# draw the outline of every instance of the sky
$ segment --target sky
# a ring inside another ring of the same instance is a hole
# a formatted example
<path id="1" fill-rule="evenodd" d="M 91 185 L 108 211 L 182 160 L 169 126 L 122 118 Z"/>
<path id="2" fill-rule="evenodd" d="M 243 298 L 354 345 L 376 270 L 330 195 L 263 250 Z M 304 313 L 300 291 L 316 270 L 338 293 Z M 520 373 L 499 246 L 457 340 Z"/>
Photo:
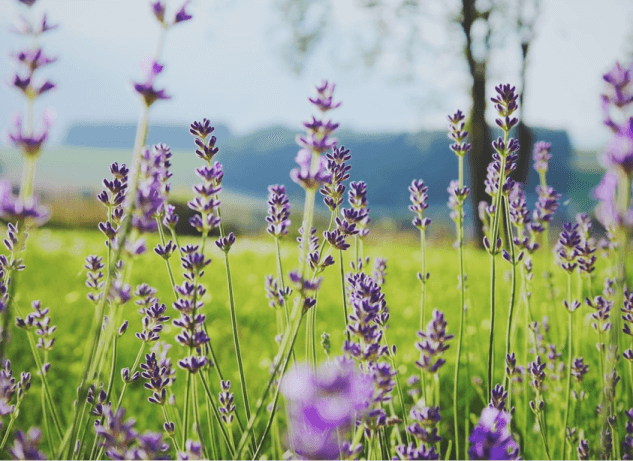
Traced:
<path id="1" fill-rule="evenodd" d="M 279 7 L 285 0 L 194 0 L 187 6 L 194 19 L 171 28 L 166 35 L 160 61 L 166 66 L 156 83 L 174 97 L 152 106 L 151 123 L 186 124 L 205 117 L 240 134 L 277 124 L 301 130 L 301 121 L 308 119 L 312 111 L 306 97 L 313 95 L 313 86 L 324 78 L 337 83 L 336 97 L 344 103 L 332 116 L 342 127 L 370 133 L 445 129 L 447 115 L 458 109 L 469 111 L 468 76 L 460 51 L 459 35 L 446 30 L 444 18 L 455 2 L 425 1 L 425 15 L 410 22 L 418 27 L 417 35 L 409 36 L 407 28 L 397 22 L 391 0 L 379 14 L 386 26 L 384 51 L 371 68 L 363 64 L 359 49 L 373 43 L 377 36 L 371 12 L 357 9 L 358 0 L 322 0 L 310 18 L 323 21 L 323 38 L 299 75 L 292 72 L 283 55 L 289 32 Z M 142 106 L 130 82 L 144 80 L 139 62 L 155 55 L 160 29 L 145 0 L 39 0 L 29 13 L 38 18 L 46 11 L 50 21 L 61 26 L 40 39 L 45 52 L 60 59 L 39 71 L 40 77 L 53 80 L 59 88 L 37 100 L 36 113 L 53 107 L 57 118 L 50 137 L 52 145 L 61 143 L 70 124 L 97 122 L 136 122 Z M 602 126 L 599 97 L 603 88 L 602 75 L 618 60 L 625 62 L 633 56 L 633 2 L 625 0 L 542 0 L 540 17 L 530 52 L 524 118 L 526 124 L 568 130 L 575 148 L 600 149 L 608 138 L 609 132 Z M 0 81 L 8 82 L 17 68 L 11 54 L 29 45 L 28 39 L 8 31 L 15 18 L 28 10 L 14 0 L 0 0 Z M 498 39 L 489 70 L 490 92 L 497 83 L 518 83 L 518 42 L 508 33 Z M 24 102 L 18 92 L 5 84 L 0 87 L 0 132 L 8 132 L 12 115 L 24 110 Z M 414 39 L 415 60 L 403 55 L 401 43 Z M 181 1 L 168 1 L 168 17 L 180 7 Z"/>

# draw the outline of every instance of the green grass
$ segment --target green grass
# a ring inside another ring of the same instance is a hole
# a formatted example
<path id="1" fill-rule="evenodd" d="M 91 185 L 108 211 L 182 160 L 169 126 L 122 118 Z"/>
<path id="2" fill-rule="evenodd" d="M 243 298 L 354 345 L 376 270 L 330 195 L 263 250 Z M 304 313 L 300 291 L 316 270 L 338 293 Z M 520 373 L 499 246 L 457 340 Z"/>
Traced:
<path id="1" fill-rule="evenodd" d="M 45 230 L 31 231 L 25 258 L 26 270 L 20 274 L 17 302 L 23 314 L 29 313 L 31 301 L 38 299 L 51 309 L 52 323 L 57 325 L 56 344 L 48 359 L 52 365 L 49 376 L 55 400 L 65 427 L 70 420 L 94 309 L 86 297 L 84 258 L 90 254 L 104 255 L 103 235 L 95 231 Z M 265 297 L 264 276 L 276 273 L 273 238 L 239 238 L 230 254 L 236 300 L 237 317 L 249 396 L 254 406 L 269 376 L 268 370 L 275 352 L 276 316 Z M 411 375 L 420 373 L 414 364 L 419 354 L 414 345 L 419 322 L 420 289 L 416 274 L 419 269 L 420 249 L 397 239 L 374 239 L 364 248 L 367 256 L 388 258 L 388 272 L 384 291 L 390 311 L 388 340 L 398 348 L 396 360 L 402 383 Z M 463 372 L 457 412 L 462 429 L 466 418 L 476 423 L 484 403 L 481 387 L 472 383 L 478 378 L 485 381 L 489 327 L 489 262 L 487 253 L 468 247 L 465 251 L 467 282 L 467 326 L 465 330 L 463 362 L 469 361 L 467 372 Z M 207 251 L 213 260 L 201 281 L 209 289 L 203 299 L 210 337 L 223 372 L 232 382 L 239 414 L 244 415 L 231 333 L 226 282 L 221 252 L 211 243 Z M 457 249 L 431 245 L 427 250 L 427 269 L 431 275 L 427 288 L 427 322 L 436 307 L 446 314 L 449 333 L 458 333 L 459 307 Z M 578 410 L 578 420 L 572 414 L 571 423 L 589 439 L 593 451 L 598 447 L 599 418 L 594 416 L 598 399 L 599 377 L 595 344 L 596 336 L 587 319 L 591 309 L 583 305 L 575 315 L 575 331 L 581 338 L 575 356 L 583 355 L 591 367 L 583 385 L 589 396 Z M 562 304 L 565 291 L 557 290 L 550 300 L 541 275 L 546 266 L 542 256 L 535 259 L 532 307 L 535 321 L 547 314 L 551 328 L 544 341 L 554 343 L 566 359 L 567 313 Z M 318 301 L 317 335 L 325 331 L 331 335 L 333 356 L 341 353 L 344 335 L 339 273 L 336 265 L 326 270 Z M 133 262 L 132 286 L 145 282 L 158 288 L 160 300 L 168 305 L 168 314 L 173 317 L 176 312 L 171 306 L 174 299 L 164 262 L 151 251 Z M 136 418 L 138 430 L 161 431 L 162 415 L 159 408 L 145 401 L 149 394 L 140 380 L 129 388 L 123 403 L 128 415 Z M 453 434 L 452 384 L 456 338 L 445 356 L 447 362 L 440 371 L 443 445 L 442 457 Z M 551 381 L 548 368 L 547 394 L 550 449 L 554 457 L 560 457 L 564 381 Z M 511 266 L 500 260 L 499 307 L 496 334 L 495 383 L 503 379 L 503 356 L 510 284 L 505 277 Z M 130 327 L 120 343 L 119 368 L 132 365 L 141 343 L 133 335 L 141 326 L 136 307 L 131 301 L 124 308 Z M 34 364 L 24 332 L 13 327 L 8 353 L 15 376 L 24 371 L 35 373 Z M 34 375 L 33 385 L 23 405 L 16 427 L 22 429 L 41 424 L 40 380 Z M 543 459 L 545 455 L 537 432 L 533 431 L 534 419 L 530 411 L 528 441 L 521 444 L 524 459 Z M 514 314 L 519 328 L 513 338 L 518 361 L 522 366 L 524 323 L 523 307 L 518 307 Z M 282 241 L 282 258 L 286 273 L 296 267 L 298 254 L 294 241 Z M 520 433 L 523 414 L 522 385 L 514 385 L 513 405 L 518 406 L 512 430 Z M 618 388 L 618 397 L 631 390 L 628 372 L 621 361 L 620 368 L 623 381 Z M 178 406 L 183 402 L 184 374 L 179 370 L 175 390 Z M 304 333 L 300 331 L 295 349 L 299 360 L 304 358 Z M 555 287 L 566 287 L 562 271 L 554 266 Z M 175 331 L 170 322 L 161 336 L 172 344 Z M 169 353 L 175 367 L 182 349 L 175 345 Z M 175 256 L 171 259 L 178 283 L 183 279 Z M 594 286 L 601 289 L 603 277 L 599 269 Z M 117 376 L 114 395 L 118 396 L 122 381 Z M 151 235 L 147 246 L 151 249 L 158 239 Z M 405 396 L 407 410 L 414 403 L 411 397 Z M 470 400 L 470 415 L 465 414 L 467 395 Z M 319 360 L 326 359 L 323 350 L 318 348 Z M 196 239 L 185 239 L 180 244 L 195 243 Z M 219 389 L 219 382 L 213 382 L 214 393 Z M 528 386 L 528 399 L 534 397 Z M 626 409 L 633 404 L 629 398 Z"/>

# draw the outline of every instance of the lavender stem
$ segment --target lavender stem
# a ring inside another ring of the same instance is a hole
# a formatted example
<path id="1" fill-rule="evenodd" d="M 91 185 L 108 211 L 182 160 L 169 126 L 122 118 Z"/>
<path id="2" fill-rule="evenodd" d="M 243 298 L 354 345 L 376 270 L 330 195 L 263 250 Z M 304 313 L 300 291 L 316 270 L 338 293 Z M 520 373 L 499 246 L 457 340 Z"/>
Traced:
<path id="1" fill-rule="evenodd" d="M 570 309 L 568 312 L 569 317 L 568 322 L 568 351 L 567 374 L 567 382 L 566 401 L 564 417 L 564 422 L 562 430 L 563 442 L 561 458 L 563 460 L 566 456 L 566 449 L 567 443 L 566 430 L 568 423 L 571 391 L 572 361 L 572 333 L 573 329 L 572 318 L 572 312 Z M 572 306 L 571 283 L 571 273 L 568 272 L 567 282 L 568 294 L 568 302 L 570 307 Z"/>

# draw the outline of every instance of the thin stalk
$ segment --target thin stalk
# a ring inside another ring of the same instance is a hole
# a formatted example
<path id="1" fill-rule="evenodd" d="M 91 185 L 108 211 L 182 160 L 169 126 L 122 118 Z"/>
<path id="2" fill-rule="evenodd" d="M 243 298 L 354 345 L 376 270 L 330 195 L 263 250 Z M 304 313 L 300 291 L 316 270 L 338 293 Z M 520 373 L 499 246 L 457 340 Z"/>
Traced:
<path id="1" fill-rule="evenodd" d="M 140 347 L 132 367 L 130 371 L 130 376 L 132 376 L 135 372 L 140 363 L 143 356 L 144 349 L 147 343 L 143 341 Z M 125 382 L 124 381 L 117 403 L 116 407 L 114 409 L 114 414 L 120 407 L 127 388 L 129 383 Z"/>
<path id="2" fill-rule="evenodd" d="M 234 299 L 231 273 L 228 255 L 228 252 L 225 252 L 225 263 L 226 273 L 229 295 L 229 300 L 231 320 L 232 329 L 234 342 L 234 346 L 236 354 L 242 394 L 247 420 L 251 418 L 250 407 L 243 366 L 238 333 Z"/>
<path id="3" fill-rule="evenodd" d="M 545 419 L 543 414 L 539 412 L 538 420 L 539 418 L 539 423 L 538 421 L 541 436 L 544 447 L 546 454 L 548 460 L 551 460 L 551 458 L 548 447 L 547 438 L 545 432 Z"/>
<path id="4" fill-rule="evenodd" d="M 496 259 L 494 254 L 490 254 L 491 270 L 491 281 L 490 304 L 490 329 L 488 355 L 487 385 L 487 396 L 490 397 L 492 388 L 494 361 L 494 339 L 495 313 L 495 273 L 496 269 L 495 264 Z M 492 245 L 496 245 L 496 238 L 495 241 Z"/>
<path id="5" fill-rule="evenodd" d="M 178 295 L 176 289 L 176 285 L 174 276 L 169 259 L 165 259 L 165 261 L 171 285 L 175 298 L 178 299 Z M 166 244 L 166 240 L 163 228 L 162 229 L 162 224 L 159 218 L 157 217 L 156 219 L 158 230 L 159 235 L 163 248 Z"/>
<path id="6" fill-rule="evenodd" d="M 573 329 L 572 318 L 572 312 L 568 311 L 568 352 L 567 375 L 567 383 L 566 400 L 564 422 L 562 430 L 563 439 L 562 452 L 562 458 L 565 458 L 567 444 L 566 429 L 568 424 L 571 388 L 571 378 L 572 356 L 572 333 Z M 569 307 L 572 308 L 571 291 L 571 273 L 568 272 L 568 279 L 567 283 L 568 289 L 568 299 Z"/>
<path id="7" fill-rule="evenodd" d="M 49 452 L 53 453 L 53 443 L 46 407 L 46 398 L 44 388 L 42 385 L 40 396 L 42 411 L 42 419 L 44 426 L 44 431 L 46 435 L 48 447 L 49 447 Z M 0 447 L 0 451 L 1 449 L 4 447 Z"/>
<path id="8" fill-rule="evenodd" d="M 464 243 L 463 220 L 463 202 L 460 202 L 457 212 L 458 216 L 457 228 L 460 275 L 460 322 L 457 347 L 457 355 L 454 374 L 453 400 L 455 441 L 456 458 L 459 459 L 459 436 L 458 411 L 458 393 L 459 375 L 461 359 L 465 311 L 465 294 L 464 271 L 464 258 L 463 249 Z M 464 188 L 463 160 L 463 156 L 458 156 L 459 174 L 459 186 L 460 190 Z"/>
<path id="9" fill-rule="evenodd" d="M 215 418 L 218 423 L 227 447 L 231 456 L 234 456 L 234 450 L 229 436 L 223 423 L 216 403 L 210 389 L 206 379 L 203 374 L 200 374 L 201 381 L 206 394 L 207 400 L 210 404 L 213 410 Z"/>
<path id="10" fill-rule="evenodd" d="M 408 419 L 406 410 L 405 405 L 405 401 L 403 395 L 402 390 L 399 379 L 399 373 L 396 373 L 395 377 L 396 383 L 396 387 L 401 404 L 402 408 L 403 422 L 406 428 L 408 425 Z M 394 354 L 392 354 L 392 350 L 387 338 L 386 331 L 383 326 L 382 330 L 384 339 L 388 349 L 388 356 L 390 360 L 393 371 L 397 371 Z M 407 439 L 407 443 L 410 443 L 410 435 L 406 430 L 405 433 Z M 398 434 L 399 437 L 399 431 Z"/>
<path id="11" fill-rule="evenodd" d="M 211 455 L 214 460 L 218 459 L 222 456 L 221 451 L 219 457 L 217 450 L 219 450 L 219 446 L 213 421 L 211 418 L 211 413 L 212 411 L 209 402 L 205 397 L 205 405 L 206 409 L 207 423 L 209 427 L 209 432 L 211 444 Z"/>
<path id="12" fill-rule="evenodd" d="M 348 319 L 348 312 L 346 296 L 345 285 L 344 263 L 343 258 L 343 251 L 339 249 L 339 263 L 340 269 L 341 287 L 342 299 L 344 314 L 344 319 L 346 336 L 348 342 L 351 342 L 351 339 L 348 324 L 349 320 Z"/>
<path id="13" fill-rule="evenodd" d="M 178 452 L 182 451 L 178 444 L 177 439 L 175 436 L 169 436 L 174 444 L 175 449 L 176 447 L 177 452 Z M 163 404 L 162 406 L 161 404 L 161 409 L 163 413 L 164 419 L 165 417 L 165 422 L 168 423 L 170 422 L 166 409 Z"/>
<path id="14" fill-rule="evenodd" d="M 285 291 L 285 285 L 283 271 L 282 266 L 280 246 L 279 237 L 276 237 L 275 240 L 276 253 L 276 257 L 278 276 L 280 287 L 283 293 Z M 284 309 L 286 324 L 287 325 L 289 321 L 289 312 L 287 304 L 287 298 L 284 294 Z"/>
<path id="15" fill-rule="evenodd" d="M 422 278 L 421 283 L 420 306 L 420 330 L 423 330 L 425 325 L 425 311 L 426 289 L 426 244 L 425 231 L 421 229 L 420 232 L 421 258 L 421 267 L 422 271 L 421 274 Z"/>
<path id="16" fill-rule="evenodd" d="M 183 412 L 183 427 L 182 446 L 185 446 L 188 437 L 189 415 L 189 410 L 191 395 L 191 385 L 192 373 L 188 371 L 187 376 L 185 394 L 185 398 Z"/>
<path id="17" fill-rule="evenodd" d="M 4 448 L 8 440 L 9 435 L 13 426 L 15 421 L 15 417 L 11 417 L 5 433 L 1 443 L 0 446 L 0 450 L 1 452 Z"/>
<path id="18" fill-rule="evenodd" d="M 194 422 L 196 426 L 196 431 L 202 447 L 203 454 L 206 459 L 210 459 L 207 448 L 202 435 L 202 429 L 199 415 L 199 411 L 198 406 L 199 402 L 197 388 L 197 383 L 194 379 L 192 383 L 193 385 L 193 410 Z"/>
<path id="19" fill-rule="evenodd" d="M 512 262 L 511 275 L 511 293 L 507 327 L 506 331 L 505 350 L 506 357 L 510 354 L 511 346 L 511 337 L 512 323 L 515 304 L 516 288 L 516 269 L 515 250 L 509 212 L 509 201 L 507 195 L 504 199 L 506 227 L 507 231 L 510 249 L 510 254 Z M 506 375 L 506 379 L 509 387 L 510 377 Z"/>
<path id="20" fill-rule="evenodd" d="M 78 402 L 85 401 L 93 372 L 94 360 L 101 335 L 101 328 L 107 300 L 113 282 L 116 263 L 120 258 L 126 240 L 131 229 L 131 220 L 129 212 L 119 229 L 119 244 L 114 252 L 113 263 L 107 275 L 102 294 L 102 298 L 98 310 L 98 316 L 90 334 L 89 345 L 90 353 L 83 365 L 82 376 L 78 392 Z M 146 105 L 138 125 L 133 154 L 133 177 L 132 186 L 128 192 L 128 197 L 135 197 L 138 187 L 138 172 L 140 165 L 141 151 L 147 135 L 149 109 Z M 78 421 L 82 418 L 87 405 L 83 405 L 80 410 L 76 407 L 70 429 L 70 435 L 66 442 L 67 446 L 63 445 L 63 449 L 67 449 L 66 458 L 70 459 L 73 453 Z M 130 201 L 132 207 L 134 202 Z"/>

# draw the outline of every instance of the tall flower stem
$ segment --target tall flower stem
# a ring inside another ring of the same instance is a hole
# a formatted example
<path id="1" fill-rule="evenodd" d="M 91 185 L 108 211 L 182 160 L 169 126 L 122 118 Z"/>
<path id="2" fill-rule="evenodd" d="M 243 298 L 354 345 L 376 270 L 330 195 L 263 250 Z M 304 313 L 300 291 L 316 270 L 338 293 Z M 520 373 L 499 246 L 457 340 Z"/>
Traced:
<path id="1" fill-rule="evenodd" d="M 463 201 L 461 201 L 458 208 L 458 225 L 457 223 L 460 275 L 460 323 L 458 335 L 456 364 L 455 365 L 453 395 L 454 421 L 455 441 L 456 459 L 460 459 L 460 452 L 458 414 L 458 393 L 459 375 L 461 362 L 462 344 L 464 327 L 465 307 L 465 291 L 464 268 L 464 256 L 463 252 L 464 248 L 463 211 Z M 464 188 L 463 156 L 459 156 L 459 174 L 458 178 L 460 190 Z"/>
<path id="2" fill-rule="evenodd" d="M 564 459 L 566 455 L 566 448 L 567 444 L 566 429 L 568 424 L 571 390 L 572 344 L 573 346 L 572 337 L 573 326 L 572 321 L 572 312 L 571 310 L 567 311 L 569 316 L 568 321 L 568 347 L 567 380 L 566 401 L 564 418 L 564 422 L 562 430 L 563 441 L 561 459 Z M 568 272 L 567 289 L 568 287 L 568 301 L 570 308 L 572 307 L 571 280 L 571 273 Z"/>
<path id="3" fill-rule="evenodd" d="M 69 429 L 70 435 L 66 444 L 62 448 L 68 450 L 65 457 L 69 460 L 72 456 L 75 442 L 78 421 L 82 419 L 87 407 L 85 401 L 94 373 L 94 360 L 101 336 L 101 332 L 107 299 L 113 283 L 116 263 L 120 258 L 127 238 L 131 229 L 131 217 L 130 213 L 133 205 L 131 201 L 128 213 L 118 231 L 118 244 L 113 255 L 113 263 L 109 269 L 103 289 L 101 301 L 97 310 L 97 315 L 89 339 L 89 352 L 83 366 L 82 377 L 78 392 L 78 405 L 75 410 L 72 424 Z M 128 193 L 128 197 L 135 197 L 138 187 L 138 170 L 140 166 L 141 151 L 146 139 L 149 113 L 149 108 L 145 107 L 138 125 L 135 141 L 133 158 L 134 172 L 132 186 Z"/>
<path id="4" fill-rule="evenodd" d="M 421 229 L 420 232 L 421 259 L 421 270 L 422 268 L 421 277 L 422 277 L 421 282 L 420 305 L 420 330 L 423 330 L 425 325 L 425 312 L 426 290 L 426 243 L 425 230 Z"/>
<path id="5" fill-rule="evenodd" d="M 396 383 L 396 387 L 402 408 L 403 421 L 405 428 L 409 425 L 408 420 L 407 414 L 405 406 L 405 401 L 403 395 L 398 372 L 395 376 Z M 389 352 L 388 355 L 393 370 L 397 370 L 395 362 L 395 358 L 393 354 L 392 355 L 392 350 L 389 344 L 386 331 L 383 326 L 382 330 L 384 339 L 387 346 Z M 410 435 L 408 431 L 405 431 L 406 438 L 408 444 L 410 441 Z M 399 437 L 399 430 L 398 435 Z"/>
<path id="6" fill-rule="evenodd" d="M 515 304 L 516 290 L 516 257 L 510 218 L 509 207 L 509 199 L 505 195 L 504 200 L 505 216 L 507 235 L 509 242 L 511 262 L 512 267 L 511 270 L 511 290 L 509 310 L 505 342 L 505 351 L 506 357 L 510 354 L 511 346 L 511 339 L 512 323 Z M 506 381 L 509 387 L 510 377 L 506 376 Z"/>
<path id="7" fill-rule="evenodd" d="M 345 330 L 348 343 L 351 341 L 350 333 L 348 327 L 349 320 L 348 319 L 348 312 L 345 285 L 344 261 L 343 258 L 343 250 L 339 250 L 339 259 L 340 275 L 341 283 L 342 301 L 344 313 L 344 318 Z"/>
<path id="8" fill-rule="evenodd" d="M 227 433 L 225 425 L 223 423 L 217 404 L 211 391 L 208 383 L 206 379 L 201 372 L 200 377 L 201 381 L 206 394 L 207 400 L 211 405 L 214 415 L 222 433 L 224 439 L 227 447 L 231 455 L 234 456 L 233 446 L 231 442 L 230 435 Z"/>
<path id="9" fill-rule="evenodd" d="M 280 287 L 282 292 L 285 293 L 285 285 L 282 264 L 280 246 L 279 238 L 277 237 L 275 238 L 276 256 L 277 268 L 278 276 Z M 286 295 L 284 293 L 284 304 L 285 322 L 285 326 L 287 326 L 289 321 L 289 311 L 287 303 Z"/>
<path id="10" fill-rule="evenodd" d="M 188 370 L 185 391 L 184 403 L 183 412 L 183 431 L 181 443 L 184 447 L 188 437 L 189 421 L 190 403 L 191 398 L 192 378 L 192 372 Z"/>

